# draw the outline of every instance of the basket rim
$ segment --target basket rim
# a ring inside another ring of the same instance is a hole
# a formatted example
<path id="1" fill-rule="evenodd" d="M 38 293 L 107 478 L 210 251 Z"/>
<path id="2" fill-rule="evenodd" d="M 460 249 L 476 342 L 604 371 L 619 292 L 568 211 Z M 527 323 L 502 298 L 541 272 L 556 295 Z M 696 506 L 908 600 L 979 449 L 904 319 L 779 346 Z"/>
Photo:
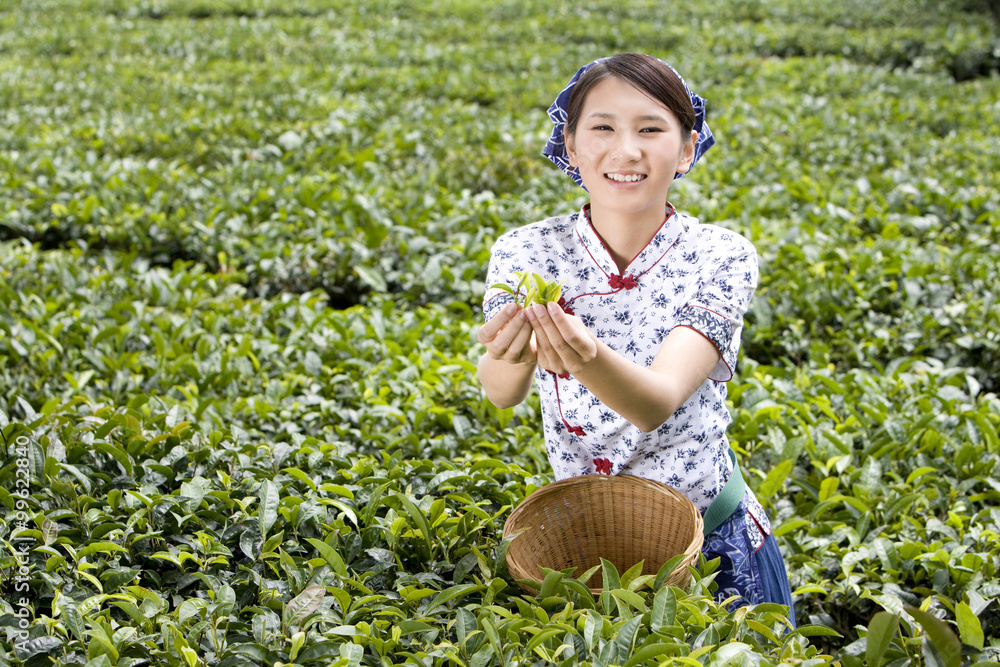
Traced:
<path id="1" fill-rule="evenodd" d="M 524 498 L 517 506 L 513 508 L 504 525 L 502 537 L 507 538 L 514 529 L 512 520 L 526 512 L 522 508 L 535 504 L 552 495 L 574 486 L 590 486 L 604 484 L 628 484 L 645 486 L 653 490 L 676 498 L 686 510 L 690 509 L 696 517 L 696 523 L 702 531 L 704 525 L 702 515 L 692 501 L 676 489 L 664 483 L 643 477 L 623 473 L 615 475 L 588 474 L 570 477 L 548 483 L 540 487 Z"/>

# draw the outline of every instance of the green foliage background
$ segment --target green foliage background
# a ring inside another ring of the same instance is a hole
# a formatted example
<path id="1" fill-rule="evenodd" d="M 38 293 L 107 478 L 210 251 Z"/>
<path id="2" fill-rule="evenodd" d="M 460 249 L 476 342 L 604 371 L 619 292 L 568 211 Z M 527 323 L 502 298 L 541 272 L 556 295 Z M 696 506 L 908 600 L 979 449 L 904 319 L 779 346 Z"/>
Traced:
<path id="1" fill-rule="evenodd" d="M 214 0 L 13 0 L 0 7 L 0 557 L 0 662 L 17 665 L 345 665 L 947 664 L 997 659 L 1000 654 L 1000 384 L 1000 217 L 1000 41 L 992 2 L 724 0 L 689 3 L 642 2 Z M 706 98 L 719 145 L 673 191 L 678 208 L 750 237 L 761 255 L 761 282 L 745 330 L 740 372 L 730 385 L 732 436 L 750 483 L 768 506 L 789 566 L 800 631 L 783 633 L 783 610 L 769 605 L 730 611 L 711 600 L 713 563 L 702 563 L 688 591 L 628 572 L 599 571 L 607 593 L 595 599 L 566 573 L 550 573 L 538 597 L 523 595 L 504 569 L 500 527 L 513 505 L 549 479 L 535 398 L 511 412 L 492 409 L 474 380 L 475 332 L 490 244 L 504 230 L 580 206 L 583 194 L 538 154 L 548 132 L 544 110 L 578 65 L 623 49 L 667 57 Z"/>

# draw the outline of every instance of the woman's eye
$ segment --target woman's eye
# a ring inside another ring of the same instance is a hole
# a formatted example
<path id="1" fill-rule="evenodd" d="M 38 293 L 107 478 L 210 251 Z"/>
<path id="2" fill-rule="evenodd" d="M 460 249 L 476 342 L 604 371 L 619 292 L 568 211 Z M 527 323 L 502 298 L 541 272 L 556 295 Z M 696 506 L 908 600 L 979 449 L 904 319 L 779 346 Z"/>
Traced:
<path id="1" fill-rule="evenodd" d="M 601 131 L 611 131 L 612 129 L 610 126 L 606 125 L 598 125 L 593 128 L 594 130 Z"/>
<path id="2" fill-rule="evenodd" d="M 663 131 L 659 128 L 655 127 L 651 127 L 647 128 L 643 128 L 640 132 L 649 133 L 659 132 Z"/>

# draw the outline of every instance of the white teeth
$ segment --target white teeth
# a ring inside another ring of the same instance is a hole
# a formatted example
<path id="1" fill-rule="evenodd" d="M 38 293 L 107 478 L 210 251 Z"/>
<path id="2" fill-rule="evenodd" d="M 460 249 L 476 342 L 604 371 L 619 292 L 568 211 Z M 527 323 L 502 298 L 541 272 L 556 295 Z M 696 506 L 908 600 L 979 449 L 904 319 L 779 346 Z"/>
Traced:
<path id="1" fill-rule="evenodd" d="M 619 182 L 633 182 L 641 180 L 646 176 L 637 174 L 627 175 L 610 173 L 605 176 L 612 180 Z"/>

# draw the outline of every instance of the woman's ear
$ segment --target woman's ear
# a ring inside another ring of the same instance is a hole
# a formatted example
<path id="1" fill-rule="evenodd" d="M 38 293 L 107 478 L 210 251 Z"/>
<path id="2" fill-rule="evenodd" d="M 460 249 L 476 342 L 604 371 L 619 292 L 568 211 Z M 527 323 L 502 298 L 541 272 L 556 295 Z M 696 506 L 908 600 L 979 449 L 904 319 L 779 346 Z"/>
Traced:
<path id="1" fill-rule="evenodd" d="M 568 133 L 564 127 L 564 142 L 570 166 L 579 168 L 576 159 L 575 140 L 574 135 Z"/>
<path id="2" fill-rule="evenodd" d="M 695 148 L 698 138 L 698 132 L 692 130 L 690 140 L 683 146 L 681 155 L 677 166 L 676 171 L 683 174 L 688 172 L 694 160 L 695 152 Z"/>

